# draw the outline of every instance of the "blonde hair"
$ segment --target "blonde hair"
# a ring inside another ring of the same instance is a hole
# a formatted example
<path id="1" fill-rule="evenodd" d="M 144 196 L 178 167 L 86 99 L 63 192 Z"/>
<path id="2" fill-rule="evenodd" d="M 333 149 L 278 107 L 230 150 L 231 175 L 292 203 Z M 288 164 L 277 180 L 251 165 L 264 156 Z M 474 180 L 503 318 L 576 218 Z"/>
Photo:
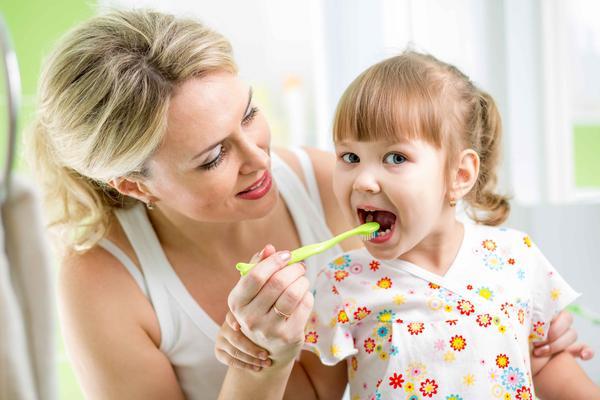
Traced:
<path id="1" fill-rule="evenodd" d="M 40 80 L 38 113 L 32 126 L 27 147 L 30 161 L 43 189 L 46 206 L 50 214 L 50 225 L 58 229 L 62 241 L 69 248 L 85 250 L 96 244 L 107 232 L 113 209 L 132 205 L 136 200 L 123 196 L 106 184 L 110 179 L 118 177 L 142 177 L 149 174 L 144 165 L 163 140 L 170 97 L 176 87 L 184 81 L 216 70 L 237 71 L 230 44 L 224 37 L 197 22 L 147 10 L 115 11 L 90 19 L 67 34 L 47 61 Z"/>
<path id="2" fill-rule="evenodd" d="M 401 137 L 409 139 L 422 139 L 439 148 L 445 148 L 447 156 L 446 169 L 448 173 L 462 150 L 470 148 L 476 151 L 480 158 L 480 170 L 475 186 L 465 197 L 469 215 L 478 222 L 489 225 L 498 225 L 505 221 L 510 211 L 508 197 L 496 194 L 497 172 L 501 149 L 501 119 L 494 101 L 490 95 L 479 89 L 461 72 L 455 67 L 440 61 L 433 56 L 410 51 L 406 51 L 400 55 L 385 60 L 369 68 L 352 82 L 340 99 L 335 116 L 333 129 L 335 142 L 346 140 L 371 141 L 381 140 L 396 141 Z"/>

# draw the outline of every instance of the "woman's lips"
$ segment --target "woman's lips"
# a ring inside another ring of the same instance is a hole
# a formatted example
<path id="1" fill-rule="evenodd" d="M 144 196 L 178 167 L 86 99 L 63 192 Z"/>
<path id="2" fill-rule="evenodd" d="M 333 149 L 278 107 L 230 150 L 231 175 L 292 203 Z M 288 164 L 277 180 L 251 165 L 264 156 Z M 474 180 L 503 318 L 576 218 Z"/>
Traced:
<path id="1" fill-rule="evenodd" d="M 260 179 L 244 190 L 238 193 L 237 197 L 244 199 L 251 200 L 256 200 L 261 198 L 267 194 L 270 190 L 272 186 L 272 180 L 271 175 L 267 169 Z"/>

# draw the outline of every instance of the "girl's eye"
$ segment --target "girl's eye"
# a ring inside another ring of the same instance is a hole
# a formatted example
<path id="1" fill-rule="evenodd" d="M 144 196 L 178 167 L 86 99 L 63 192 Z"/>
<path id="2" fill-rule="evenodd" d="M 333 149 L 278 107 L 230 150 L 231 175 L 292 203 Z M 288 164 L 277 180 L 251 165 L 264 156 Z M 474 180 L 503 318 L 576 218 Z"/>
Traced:
<path id="1" fill-rule="evenodd" d="M 258 111 L 258 107 L 254 106 L 255 107 L 251 107 L 249 111 L 244 117 L 242 121 L 242 125 L 247 125 L 252 122 Z"/>
<path id="2" fill-rule="evenodd" d="M 226 152 L 225 148 L 221 143 L 212 150 L 210 154 L 208 160 L 212 160 L 198 167 L 204 170 L 210 170 L 217 167 L 220 164 L 224 157 Z"/>
<path id="3" fill-rule="evenodd" d="M 345 162 L 349 164 L 353 163 L 357 163 L 360 162 L 360 158 L 354 153 L 344 153 L 343 155 L 342 153 L 341 159 Z"/>
<path id="4" fill-rule="evenodd" d="M 388 153 L 384 158 L 384 162 L 390 164 L 401 164 L 405 162 L 407 158 L 400 154 L 396 153 Z"/>

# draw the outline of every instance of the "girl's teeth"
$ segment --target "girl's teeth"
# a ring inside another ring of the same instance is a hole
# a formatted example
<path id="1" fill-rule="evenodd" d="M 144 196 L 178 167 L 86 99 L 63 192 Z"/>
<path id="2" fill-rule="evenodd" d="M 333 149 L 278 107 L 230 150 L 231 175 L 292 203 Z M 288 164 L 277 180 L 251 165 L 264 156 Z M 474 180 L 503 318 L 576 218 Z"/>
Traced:
<path id="1" fill-rule="evenodd" d="M 372 222 L 373 220 L 373 215 L 369 213 L 366 218 L 366 222 Z"/>

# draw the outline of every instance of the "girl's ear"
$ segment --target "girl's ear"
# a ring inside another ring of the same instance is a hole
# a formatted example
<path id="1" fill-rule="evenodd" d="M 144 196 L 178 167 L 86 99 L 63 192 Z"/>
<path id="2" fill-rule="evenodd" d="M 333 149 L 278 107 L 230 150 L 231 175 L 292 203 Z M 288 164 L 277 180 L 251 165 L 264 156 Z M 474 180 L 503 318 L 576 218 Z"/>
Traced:
<path id="1" fill-rule="evenodd" d="M 156 202 L 157 198 L 151 194 L 150 190 L 140 181 L 127 178 L 120 177 L 109 180 L 108 184 L 122 194 L 126 196 L 134 198 L 139 200 L 147 204 Z"/>
<path id="2" fill-rule="evenodd" d="M 450 198 L 449 201 L 456 201 L 466 196 L 476 183 L 478 177 L 480 165 L 480 160 L 478 154 L 472 149 L 466 149 L 461 152 L 459 156 L 457 166 L 452 177 L 452 188 L 449 194 Z"/>

